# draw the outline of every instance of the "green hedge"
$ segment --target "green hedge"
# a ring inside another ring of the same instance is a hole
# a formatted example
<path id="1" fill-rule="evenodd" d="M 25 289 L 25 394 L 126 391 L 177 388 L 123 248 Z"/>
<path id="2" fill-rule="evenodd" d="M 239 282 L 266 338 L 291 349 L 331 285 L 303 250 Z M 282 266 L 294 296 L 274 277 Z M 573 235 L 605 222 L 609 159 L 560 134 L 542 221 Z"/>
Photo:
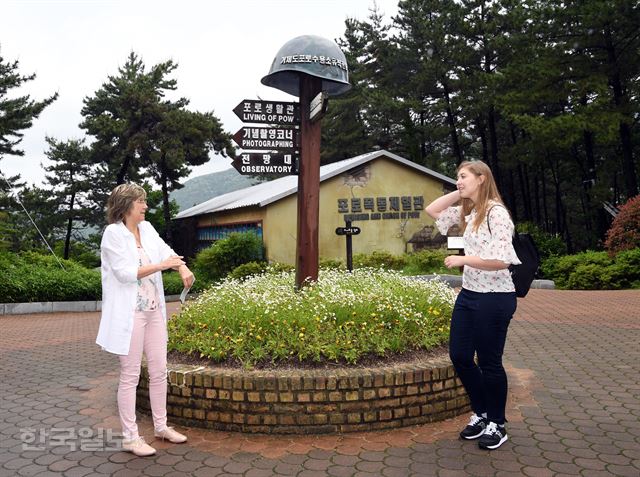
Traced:
<path id="1" fill-rule="evenodd" d="M 543 261 L 542 268 L 545 277 L 554 281 L 557 288 L 564 289 L 575 289 L 586 290 L 609 289 L 640 288 L 640 247 L 632 250 L 621 252 L 614 258 L 609 257 L 607 252 L 588 251 L 574 255 L 569 255 L 558 257 L 551 257 Z"/>
<path id="2" fill-rule="evenodd" d="M 32 252 L 24 252 L 20 254 L 4 253 L 0 254 L 0 302 L 10 303 L 50 301 L 69 301 L 92 300 L 101 299 L 101 282 L 100 273 L 95 270 L 88 269 L 70 260 L 60 260 L 66 269 L 63 270 L 53 256 L 42 255 Z"/>
<path id="3" fill-rule="evenodd" d="M 0 255 L 0 303 L 17 303 L 34 302 L 101 300 L 101 277 L 99 269 L 89 269 L 71 260 L 60 260 L 66 270 L 63 270 L 53 256 L 30 252 L 24 252 L 17 254 L 2 251 Z M 177 272 L 163 273 L 163 279 L 165 294 L 170 295 L 180 294 L 183 287 L 182 280 Z M 197 281 L 192 290 L 199 291 L 203 289 L 205 284 Z"/>
<path id="4" fill-rule="evenodd" d="M 193 270 L 196 278 L 207 283 L 213 283 L 224 278 L 238 266 L 250 262 L 258 262 L 263 260 L 264 254 L 264 250 L 261 238 L 251 231 L 244 233 L 231 233 L 225 238 L 217 241 L 212 245 L 198 253 L 193 262 Z"/>

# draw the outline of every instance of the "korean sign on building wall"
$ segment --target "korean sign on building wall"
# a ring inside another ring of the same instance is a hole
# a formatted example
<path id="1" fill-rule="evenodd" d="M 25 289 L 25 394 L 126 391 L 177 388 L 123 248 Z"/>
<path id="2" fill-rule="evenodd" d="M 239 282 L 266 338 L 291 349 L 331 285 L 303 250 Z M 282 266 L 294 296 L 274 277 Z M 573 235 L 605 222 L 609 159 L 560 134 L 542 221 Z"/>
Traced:
<path id="1" fill-rule="evenodd" d="M 339 214 L 344 214 L 344 221 L 384 220 L 403 219 L 416 219 L 420 218 L 420 214 L 424 209 L 424 196 L 419 196 L 405 195 L 403 196 L 384 196 L 357 198 L 341 198 L 337 199 L 337 210 Z"/>

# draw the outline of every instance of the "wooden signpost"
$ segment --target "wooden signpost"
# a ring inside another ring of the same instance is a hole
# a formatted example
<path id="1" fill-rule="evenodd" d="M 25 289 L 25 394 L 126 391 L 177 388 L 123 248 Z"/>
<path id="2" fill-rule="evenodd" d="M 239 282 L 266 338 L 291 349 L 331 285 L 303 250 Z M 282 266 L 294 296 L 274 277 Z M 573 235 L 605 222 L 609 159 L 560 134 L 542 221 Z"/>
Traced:
<path id="1" fill-rule="evenodd" d="M 327 96 L 336 96 L 349 90 L 351 86 L 348 80 L 348 68 L 345 56 L 336 43 L 328 39 L 313 35 L 303 35 L 290 40 L 282 46 L 274 58 L 268 74 L 261 79 L 262 84 L 273 87 L 299 98 L 300 144 L 300 155 L 298 180 L 296 266 L 296 288 L 301 288 L 306 284 L 317 280 L 319 253 L 318 241 L 319 217 L 321 119 L 327 109 Z M 254 119 L 247 111 L 247 118 Z M 251 110 L 251 105 L 246 105 L 247 110 Z"/>

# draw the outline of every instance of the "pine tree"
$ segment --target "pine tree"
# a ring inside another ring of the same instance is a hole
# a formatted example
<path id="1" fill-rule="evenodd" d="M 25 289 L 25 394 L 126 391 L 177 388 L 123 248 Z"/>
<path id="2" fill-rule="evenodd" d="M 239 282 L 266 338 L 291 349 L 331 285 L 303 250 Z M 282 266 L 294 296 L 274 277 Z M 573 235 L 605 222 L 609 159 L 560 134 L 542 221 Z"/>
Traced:
<path id="1" fill-rule="evenodd" d="M 19 61 L 8 62 L 0 55 L 0 159 L 5 155 L 23 156 L 25 152 L 17 148 L 23 137 L 23 131 L 31 127 L 34 119 L 38 117 L 47 106 L 57 99 L 57 93 L 48 98 L 41 101 L 33 101 L 29 94 L 12 98 L 8 94 L 10 90 L 19 88 L 36 78 L 35 74 L 23 76 L 18 71 Z"/>
<path id="2" fill-rule="evenodd" d="M 51 188 L 51 198 L 58 207 L 56 217 L 60 224 L 66 222 L 64 237 L 64 247 L 63 258 L 68 259 L 70 255 L 70 246 L 75 222 L 81 222 L 86 225 L 90 217 L 88 194 L 92 188 L 90 156 L 89 148 L 84 145 L 84 140 L 69 140 L 65 142 L 57 141 L 53 138 L 46 137 L 49 148 L 45 153 L 47 158 L 54 163 L 44 168 L 46 172 L 46 182 Z"/>
<path id="3" fill-rule="evenodd" d="M 132 51 L 123 67 L 119 68 L 117 76 L 109 76 L 108 80 L 93 96 L 85 98 L 81 113 L 85 120 L 79 126 L 96 139 L 92 144 L 92 156 L 95 163 L 106 165 L 115 177 L 115 185 L 130 181 L 140 181 L 145 175 L 144 169 L 150 166 L 155 129 L 168 109 L 181 107 L 187 104 L 187 99 L 181 98 L 174 102 L 163 100 L 166 92 L 175 90 L 177 86 L 176 80 L 167 78 L 177 67 L 171 60 L 155 65 L 147 71 L 144 62 Z"/>

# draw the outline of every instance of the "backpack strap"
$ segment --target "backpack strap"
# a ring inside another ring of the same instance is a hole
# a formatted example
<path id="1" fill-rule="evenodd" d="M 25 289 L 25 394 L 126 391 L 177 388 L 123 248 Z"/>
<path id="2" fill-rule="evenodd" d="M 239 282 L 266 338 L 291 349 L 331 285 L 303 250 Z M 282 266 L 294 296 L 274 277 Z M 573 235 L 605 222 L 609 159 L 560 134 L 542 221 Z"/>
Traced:
<path id="1" fill-rule="evenodd" d="M 491 235 L 492 235 L 489 217 L 490 219 L 490 213 L 493 208 L 496 207 L 502 206 L 502 204 L 496 204 L 489 208 L 486 215 L 488 229 Z"/>

